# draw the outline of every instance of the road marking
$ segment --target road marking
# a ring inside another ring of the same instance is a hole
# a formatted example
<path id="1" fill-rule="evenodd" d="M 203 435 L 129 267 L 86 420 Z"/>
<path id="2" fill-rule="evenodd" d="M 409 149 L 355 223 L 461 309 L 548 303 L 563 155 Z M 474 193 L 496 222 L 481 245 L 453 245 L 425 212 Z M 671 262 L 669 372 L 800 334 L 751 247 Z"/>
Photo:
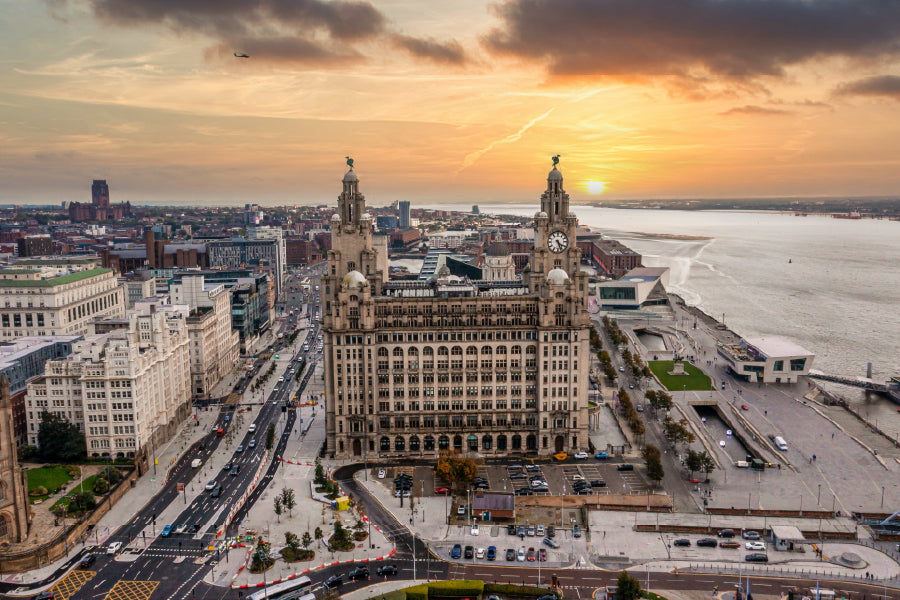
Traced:
<path id="1" fill-rule="evenodd" d="M 106 596 L 105 600 L 148 600 L 160 582 L 158 581 L 118 581 Z"/>
<path id="2" fill-rule="evenodd" d="M 66 600 L 76 592 L 88 581 L 96 575 L 97 571 L 90 571 L 74 570 L 56 583 L 51 589 L 55 598 L 57 597 Z"/>

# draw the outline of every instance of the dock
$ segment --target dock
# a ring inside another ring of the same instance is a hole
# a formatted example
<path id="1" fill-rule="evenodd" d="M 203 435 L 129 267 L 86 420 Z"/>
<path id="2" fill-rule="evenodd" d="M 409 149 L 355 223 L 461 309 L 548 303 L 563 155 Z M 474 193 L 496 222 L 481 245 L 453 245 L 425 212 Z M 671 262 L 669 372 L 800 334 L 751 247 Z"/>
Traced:
<path id="1" fill-rule="evenodd" d="M 880 382 L 870 378 L 857 376 L 853 377 L 827 374 L 812 368 L 807 376 L 811 378 L 873 391 L 884 395 L 894 402 L 900 405 L 900 377 L 894 377 L 886 382 Z"/>

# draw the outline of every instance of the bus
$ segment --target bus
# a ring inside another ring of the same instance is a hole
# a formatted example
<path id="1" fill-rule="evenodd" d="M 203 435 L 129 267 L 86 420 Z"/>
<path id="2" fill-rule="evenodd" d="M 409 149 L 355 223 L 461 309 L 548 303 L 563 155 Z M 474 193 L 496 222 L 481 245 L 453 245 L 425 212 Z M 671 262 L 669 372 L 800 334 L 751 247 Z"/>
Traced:
<path id="1" fill-rule="evenodd" d="M 273 585 L 267 587 L 263 590 L 254 593 L 248 596 L 246 600 L 314 600 L 315 597 L 311 594 L 312 582 L 308 577 L 303 576 L 298 578 L 286 581 Z M 305 598 L 308 594 L 312 598 Z"/>

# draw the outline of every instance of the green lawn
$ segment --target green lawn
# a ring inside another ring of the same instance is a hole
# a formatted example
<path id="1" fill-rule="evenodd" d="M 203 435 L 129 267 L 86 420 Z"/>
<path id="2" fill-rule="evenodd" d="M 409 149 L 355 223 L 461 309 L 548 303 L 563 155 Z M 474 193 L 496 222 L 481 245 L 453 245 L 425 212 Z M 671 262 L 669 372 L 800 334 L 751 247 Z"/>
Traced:
<path id="1" fill-rule="evenodd" d="M 59 488 L 71 480 L 68 470 L 65 466 L 56 466 L 52 467 L 43 467 L 27 470 L 28 492 L 41 486 L 45 488 L 51 493 Z M 29 496 L 30 501 L 47 499 L 48 495 L 41 496 Z"/>
<path id="2" fill-rule="evenodd" d="M 680 361 L 684 366 L 685 375 L 672 376 L 667 373 L 673 369 L 674 361 L 651 361 L 647 363 L 654 374 L 658 378 L 662 385 L 672 392 L 686 390 L 698 391 L 715 390 L 709 377 L 698 368 L 685 361 Z"/>

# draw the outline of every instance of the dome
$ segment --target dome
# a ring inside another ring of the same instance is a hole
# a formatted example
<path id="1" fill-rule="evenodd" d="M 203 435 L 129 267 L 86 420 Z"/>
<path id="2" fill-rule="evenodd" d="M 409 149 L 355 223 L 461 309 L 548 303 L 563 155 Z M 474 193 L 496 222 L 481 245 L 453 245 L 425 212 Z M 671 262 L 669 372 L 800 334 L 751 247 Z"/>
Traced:
<path id="1" fill-rule="evenodd" d="M 369 213 L 367 212 L 362 215 L 361 220 L 365 221 L 369 221 L 373 220 L 373 216 Z"/>
<path id="2" fill-rule="evenodd" d="M 549 218 L 547 213 L 543 211 L 539 211 L 535 216 L 536 219 L 540 218 L 545 219 Z"/>
<path id="3" fill-rule="evenodd" d="M 559 268 L 554 268 L 548 273 L 547 277 L 547 281 L 553 285 L 561 285 L 568 281 L 569 277 L 567 273 L 563 270 Z"/>
<path id="4" fill-rule="evenodd" d="M 338 213 L 334 213 L 331 218 L 331 221 L 334 222 L 340 222 L 341 220 L 341 218 L 339 214 Z"/>
<path id="5" fill-rule="evenodd" d="M 500 241 L 496 241 L 491 243 L 488 247 L 486 251 L 486 255 L 491 257 L 495 257 L 508 256 L 510 253 L 509 246 L 504 242 Z"/>
<path id="6" fill-rule="evenodd" d="M 352 169 L 352 168 L 346 172 L 343 178 L 343 182 L 357 182 L 358 180 L 357 176 L 353 170 Z"/>
<path id="7" fill-rule="evenodd" d="M 562 181 L 563 178 L 561 173 L 555 165 L 548 176 L 548 180 Z"/>
<path id="8" fill-rule="evenodd" d="M 443 264 L 437 272 L 438 279 L 439 278 L 445 278 L 450 276 L 451 272 L 449 268 L 446 264 Z"/>
<path id="9" fill-rule="evenodd" d="M 361 288 L 367 284 L 367 281 L 364 275 L 358 271 L 354 270 L 349 272 L 343 279 L 343 284 L 349 289 L 357 289 Z"/>

